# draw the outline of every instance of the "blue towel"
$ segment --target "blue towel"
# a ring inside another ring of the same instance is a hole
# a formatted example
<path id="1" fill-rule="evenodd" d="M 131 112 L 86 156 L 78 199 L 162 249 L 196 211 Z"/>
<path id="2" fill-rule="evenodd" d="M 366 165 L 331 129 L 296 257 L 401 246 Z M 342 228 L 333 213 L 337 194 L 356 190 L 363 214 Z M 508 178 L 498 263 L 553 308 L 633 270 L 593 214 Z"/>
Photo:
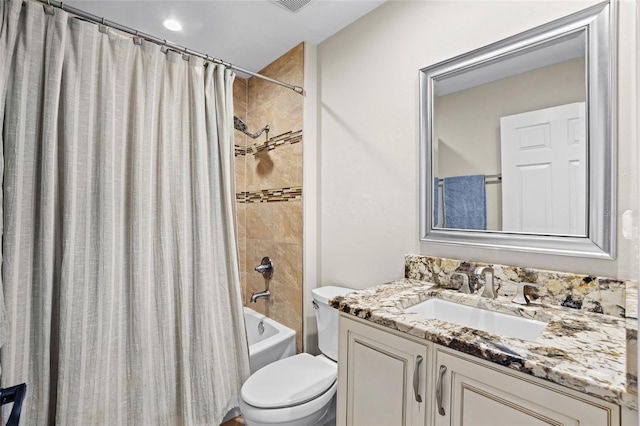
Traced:
<path id="1" fill-rule="evenodd" d="M 467 229 L 486 229 L 486 196 L 484 175 L 469 175 L 444 178 L 443 192 L 444 198 L 444 211 L 445 221 L 444 225 L 446 228 Z"/>

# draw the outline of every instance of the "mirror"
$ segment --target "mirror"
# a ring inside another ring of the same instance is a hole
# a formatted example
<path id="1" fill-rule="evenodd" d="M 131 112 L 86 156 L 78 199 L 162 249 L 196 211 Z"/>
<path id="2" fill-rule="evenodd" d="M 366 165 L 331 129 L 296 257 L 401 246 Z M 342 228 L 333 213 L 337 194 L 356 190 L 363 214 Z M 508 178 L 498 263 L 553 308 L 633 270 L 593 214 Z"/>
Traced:
<path id="1" fill-rule="evenodd" d="M 611 259 L 615 257 L 615 98 L 614 94 L 615 38 L 612 5 L 606 2 L 510 38 L 420 70 L 421 241 Z"/>

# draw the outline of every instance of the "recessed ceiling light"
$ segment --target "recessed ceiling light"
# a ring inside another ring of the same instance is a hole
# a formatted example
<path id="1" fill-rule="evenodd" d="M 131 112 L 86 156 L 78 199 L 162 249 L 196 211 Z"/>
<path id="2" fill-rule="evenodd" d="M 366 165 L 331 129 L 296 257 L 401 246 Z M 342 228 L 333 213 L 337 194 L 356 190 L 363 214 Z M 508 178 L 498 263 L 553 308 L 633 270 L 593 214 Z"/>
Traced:
<path id="1" fill-rule="evenodd" d="M 177 21 L 173 19 L 168 19 L 163 22 L 164 26 L 168 29 L 172 31 L 181 31 L 182 29 L 182 25 Z"/>

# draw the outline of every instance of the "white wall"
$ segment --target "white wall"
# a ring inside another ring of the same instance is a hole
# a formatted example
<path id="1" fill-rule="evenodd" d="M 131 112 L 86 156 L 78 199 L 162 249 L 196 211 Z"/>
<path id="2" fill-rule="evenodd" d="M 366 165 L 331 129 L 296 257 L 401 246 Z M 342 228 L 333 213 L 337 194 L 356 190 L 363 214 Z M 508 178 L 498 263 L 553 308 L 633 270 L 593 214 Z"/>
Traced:
<path id="1" fill-rule="evenodd" d="M 618 261 L 606 261 L 438 245 L 420 245 L 418 237 L 418 69 L 499 40 L 579 10 L 599 1 L 552 1 L 528 2 L 508 1 L 390 1 L 354 23 L 318 46 L 319 122 L 318 134 L 320 157 L 319 171 L 318 282 L 323 285 L 338 284 L 361 288 L 403 277 L 403 254 L 414 253 L 627 278 L 636 278 L 637 242 L 619 239 Z M 637 209 L 637 176 L 635 71 L 635 5 L 633 0 L 625 0 L 620 4 L 619 93 L 619 181 L 618 210 Z"/>

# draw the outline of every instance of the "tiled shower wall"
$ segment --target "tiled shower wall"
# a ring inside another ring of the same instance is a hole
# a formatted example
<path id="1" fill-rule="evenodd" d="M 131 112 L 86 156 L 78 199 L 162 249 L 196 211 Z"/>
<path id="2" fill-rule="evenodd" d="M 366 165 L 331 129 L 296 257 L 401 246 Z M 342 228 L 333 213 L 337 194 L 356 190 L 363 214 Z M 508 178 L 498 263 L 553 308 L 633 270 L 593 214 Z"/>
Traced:
<path id="1" fill-rule="evenodd" d="M 297 350 L 302 352 L 302 118 L 303 96 L 278 85 L 253 77 L 246 79 L 237 77 L 234 83 L 234 114 L 245 119 L 250 133 L 255 132 L 267 124 L 270 125 L 269 139 L 262 135 L 255 140 L 235 130 L 236 158 L 236 191 L 241 277 L 244 304 L 297 331 Z M 304 45 L 301 43 L 262 70 L 261 74 L 298 86 L 303 86 Z M 254 269 L 265 255 L 270 257 L 275 265 L 273 278 L 267 283 Z M 266 288 L 272 293 L 269 301 L 262 299 L 249 304 L 250 293 L 261 291 Z"/>

